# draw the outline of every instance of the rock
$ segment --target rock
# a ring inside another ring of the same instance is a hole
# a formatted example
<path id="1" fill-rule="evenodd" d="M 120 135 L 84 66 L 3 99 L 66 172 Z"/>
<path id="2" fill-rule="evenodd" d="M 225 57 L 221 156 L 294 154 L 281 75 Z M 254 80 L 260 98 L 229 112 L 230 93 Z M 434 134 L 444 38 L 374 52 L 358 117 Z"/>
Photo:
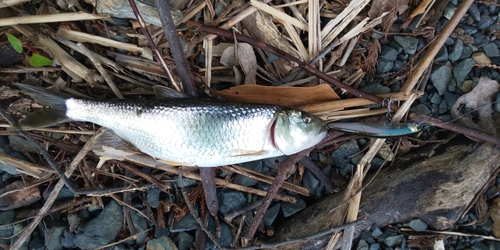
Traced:
<path id="1" fill-rule="evenodd" d="M 380 250 L 381 248 L 379 244 L 375 243 L 373 244 L 371 244 L 369 250 Z"/>
<path id="2" fill-rule="evenodd" d="M 77 229 L 79 225 L 81 220 L 79 216 L 75 213 L 71 213 L 67 215 L 67 221 L 69 225 L 69 229 L 71 232 L 75 232 Z"/>
<path id="3" fill-rule="evenodd" d="M 439 114 L 443 114 L 447 112 L 448 111 L 448 107 L 446 101 L 447 100 L 442 100 L 438 108 L 438 112 Z"/>
<path id="4" fill-rule="evenodd" d="M 441 101 L 441 97 L 438 93 L 434 93 L 432 96 L 430 102 L 431 100 L 431 103 L 435 104 L 439 104 Z"/>
<path id="5" fill-rule="evenodd" d="M 180 221 L 174 220 L 174 222 L 172 228 L 169 230 L 173 233 L 189 231 L 194 230 L 198 227 L 198 224 L 196 220 L 193 215 L 189 213 L 179 220 Z"/>
<path id="6" fill-rule="evenodd" d="M 381 74 L 389 72 L 393 69 L 394 65 L 394 63 L 393 61 L 387 60 L 383 58 L 379 58 L 378 61 L 377 68 L 377 72 Z"/>
<path id="7" fill-rule="evenodd" d="M 169 237 L 165 236 L 161 237 L 152 239 L 147 242 L 146 250 L 161 250 L 165 249 L 174 250 L 178 250 L 177 246 L 175 244 Z"/>
<path id="8" fill-rule="evenodd" d="M 458 60 L 460 60 L 468 58 L 472 55 L 473 51 L 472 47 L 468 46 L 464 46 L 466 47 L 463 47 L 462 53 L 459 58 Z"/>
<path id="9" fill-rule="evenodd" d="M 473 54 L 472 53 L 472 57 L 476 62 L 478 64 L 491 64 L 491 59 L 483 52 L 477 52 Z"/>
<path id="10" fill-rule="evenodd" d="M 449 57 L 447 48 L 445 47 L 447 46 L 443 46 L 438 52 L 434 60 L 437 62 L 441 62 L 442 63 L 447 62 Z"/>
<path id="11" fill-rule="evenodd" d="M 397 235 L 393 236 L 390 236 L 384 239 L 384 243 L 388 246 L 391 247 L 395 247 L 399 245 L 401 245 L 402 241 L 403 241 L 404 235 Z"/>
<path id="12" fill-rule="evenodd" d="M 495 111 L 500 112 L 500 91 L 499 91 L 496 96 L 495 103 L 493 105 Z"/>
<path id="13" fill-rule="evenodd" d="M 463 41 L 460 39 L 456 39 L 455 43 L 454 44 L 449 52 L 449 60 L 454 61 L 458 60 L 462 54 L 464 47 Z"/>
<path id="14" fill-rule="evenodd" d="M 468 12 L 472 18 L 476 21 L 480 21 L 481 19 L 481 14 L 476 4 L 474 3 L 472 3 L 468 10 Z"/>
<path id="15" fill-rule="evenodd" d="M 278 162 L 283 162 L 281 161 L 285 160 L 286 156 L 278 156 L 280 157 L 271 158 L 267 158 L 263 160 L 265 166 L 266 166 L 272 169 L 277 170 L 276 160 Z"/>
<path id="16" fill-rule="evenodd" d="M 321 198 L 321 191 L 324 189 L 320 187 L 321 182 L 308 170 L 305 170 L 304 173 L 302 180 L 302 186 L 309 190 L 311 197 L 317 199 Z"/>
<path id="17" fill-rule="evenodd" d="M 9 246 L 11 242 L 11 238 L 9 237 L 13 236 L 14 232 L 14 227 L 11 225 L 7 226 L 1 226 L 0 229 L 0 245 L 2 245 Z"/>
<path id="18" fill-rule="evenodd" d="M 454 14 L 457 8 L 457 6 L 453 4 L 449 3 L 445 8 L 443 12 L 443 16 L 449 20 Z"/>
<path id="19" fill-rule="evenodd" d="M 412 55 L 416 52 L 418 44 L 418 38 L 417 38 L 410 36 L 394 36 L 395 41 L 404 49 L 405 53 Z"/>
<path id="20" fill-rule="evenodd" d="M 304 200 L 299 197 L 295 197 L 297 198 L 297 202 L 295 204 L 284 202 L 283 202 L 281 206 L 283 213 L 284 217 L 288 217 L 300 211 L 305 208 L 307 206 Z"/>
<path id="21" fill-rule="evenodd" d="M 40 238 L 40 237 L 36 237 L 32 239 L 29 244 L 31 250 L 45 250 L 45 245 L 43 239 Z"/>
<path id="22" fill-rule="evenodd" d="M 64 232 L 65 227 L 61 226 L 53 228 L 48 228 L 48 230 L 44 230 L 44 238 L 46 239 L 45 244 L 45 245 L 47 249 L 56 250 L 62 250 L 63 248 L 62 244 L 61 243 L 61 238 Z"/>
<path id="23" fill-rule="evenodd" d="M 337 168 L 342 168 L 348 164 L 351 160 L 350 156 L 355 154 L 359 152 L 360 150 L 358 145 L 356 141 L 354 140 L 350 140 L 345 143 L 341 145 L 338 149 L 334 151 L 331 157 L 333 162 Z"/>
<path id="24" fill-rule="evenodd" d="M 156 208 L 160 205 L 160 198 L 161 190 L 157 188 L 151 188 L 147 190 L 147 202 L 151 207 Z"/>
<path id="25" fill-rule="evenodd" d="M 390 61 L 397 61 L 398 51 L 392 47 L 387 45 L 383 45 L 381 48 L 381 52 L 379 54 L 379 58 L 383 58 Z"/>
<path id="26" fill-rule="evenodd" d="M 370 232 L 371 230 L 371 236 L 375 238 L 376 238 L 383 234 L 383 233 L 380 229 L 376 224 L 373 224 L 371 227 Z"/>
<path id="27" fill-rule="evenodd" d="M 137 212 L 133 210 L 131 210 L 131 215 L 132 221 L 136 231 L 137 237 L 135 241 L 137 245 L 141 245 L 143 243 L 147 236 L 148 231 L 147 233 L 148 228 L 146 219 L 141 215 Z"/>
<path id="28" fill-rule="evenodd" d="M 362 88 L 363 91 L 376 95 L 377 94 L 383 94 L 390 93 L 390 88 L 381 84 L 382 83 L 376 82 L 378 83 L 373 83 Z"/>
<path id="29" fill-rule="evenodd" d="M 258 180 L 251 178 L 238 174 L 235 176 L 233 183 L 244 186 L 253 186 L 257 184 Z M 263 163 L 261 159 L 257 161 L 249 162 L 241 164 L 241 166 L 247 169 L 249 169 L 260 173 L 261 172 L 263 167 Z"/>
<path id="30" fill-rule="evenodd" d="M 484 48 L 482 48 L 485 54 L 489 57 L 499 57 L 500 55 L 500 53 L 498 45 L 494 43 L 489 43 L 486 45 L 482 47 Z"/>
<path id="31" fill-rule="evenodd" d="M 84 249 L 93 249 L 105 245 L 114 240 L 117 236 L 122 226 L 123 214 L 121 206 L 112 199 L 109 204 L 105 206 L 102 212 L 96 217 L 91 220 L 83 227 L 82 232 L 76 235 L 74 240 L 75 246 Z"/>
<path id="32" fill-rule="evenodd" d="M 57 201 L 68 200 L 73 199 L 75 195 L 74 194 L 68 187 L 64 186 L 59 192 L 57 195 L 56 199 Z M 51 185 L 49 189 L 47 191 L 43 192 L 43 199 L 46 200 L 48 199 L 52 192 L 54 188 L 54 185 Z"/>
<path id="33" fill-rule="evenodd" d="M 409 227 L 411 228 L 417 232 L 422 232 L 426 230 L 427 228 L 427 224 L 421 220 L 419 219 L 415 219 L 411 221 L 410 220 Z"/>
<path id="34" fill-rule="evenodd" d="M 479 242 L 475 242 L 472 246 L 471 249 L 474 250 L 489 250 L 490 248 L 482 242 L 478 241 Z"/>
<path id="35" fill-rule="evenodd" d="M 13 222 L 14 218 L 15 215 L 14 210 L 8 210 L 4 211 L 0 211 L 0 225 L 4 225 Z"/>
<path id="36" fill-rule="evenodd" d="M 194 237 L 189 234 L 185 232 L 180 232 L 180 233 L 176 235 L 176 236 L 173 240 L 174 242 L 177 246 L 179 250 L 189 250 L 193 244 L 194 240 Z"/>
<path id="37" fill-rule="evenodd" d="M 461 87 L 462 91 L 465 93 L 469 93 L 472 89 L 472 85 L 473 81 L 471 80 L 468 80 L 464 81 Z"/>
<path id="38" fill-rule="evenodd" d="M 30 205 L 40 200 L 41 199 L 41 195 L 39 190 L 37 186 L 26 187 L 22 181 L 18 180 L 9 184 L 0 190 L 0 194 L 5 194 L 2 196 L 0 196 L 0 210 L 8 210 L 21 207 Z"/>
<path id="39" fill-rule="evenodd" d="M 473 39 L 474 39 L 474 43 L 475 47 L 480 48 L 484 46 L 490 42 L 489 37 L 483 33 L 481 32 L 480 32 L 472 35 Z"/>
<path id="40" fill-rule="evenodd" d="M 263 218 L 265 225 L 268 226 L 272 225 L 279 212 L 281 206 L 280 203 L 275 203 L 275 204 L 270 206 L 266 212 Z"/>
<path id="41" fill-rule="evenodd" d="M 455 92 L 457 90 L 457 86 L 456 81 L 455 79 L 451 79 L 449 83 L 448 82 L 447 90 L 450 92 Z"/>
<path id="42" fill-rule="evenodd" d="M 243 207 L 247 204 L 247 201 L 243 193 L 233 190 L 225 189 L 218 192 L 219 210 L 219 212 L 225 216 L 226 215 L 227 215 L 233 211 L 239 209 Z"/>
<path id="43" fill-rule="evenodd" d="M 457 85 L 459 85 L 464 82 L 464 81 L 476 62 L 475 61 L 474 59 L 470 58 L 466 59 L 465 59 L 458 63 L 453 69 L 453 74 L 455 78 L 457 81 Z"/>
<path id="44" fill-rule="evenodd" d="M 422 104 L 419 104 L 415 106 L 410 109 L 411 110 L 421 114 L 425 114 L 427 115 L 432 113 L 431 111 L 426 105 Z"/>
<path id="45" fill-rule="evenodd" d="M 357 250 L 369 250 L 369 246 L 367 242 L 364 240 L 360 240 L 356 249 Z"/>
<path id="46" fill-rule="evenodd" d="M 469 25 L 461 23 L 457 25 L 457 27 L 463 29 L 465 33 L 465 34 L 472 35 L 477 33 L 478 32 L 478 28 L 474 26 Z"/>
<path id="47" fill-rule="evenodd" d="M 496 18 L 491 17 L 489 14 L 485 13 L 484 12 L 481 16 L 481 20 L 477 23 L 477 28 L 481 29 L 485 29 L 492 25 L 495 22 Z"/>
<path id="48" fill-rule="evenodd" d="M 452 78 L 452 69 L 447 65 L 436 65 L 436 67 L 433 71 L 430 76 L 430 79 L 433 85 L 436 89 L 439 95 L 443 95 L 446 90 L 448 85 Z"/>
<path id="49" fill-rule="evenodd" d="M 76 236 L 65 229 L 61 238 L 61 245 L 66 249 L 73 249 L 75 245 L 74 244 L 74 237 Z"/>

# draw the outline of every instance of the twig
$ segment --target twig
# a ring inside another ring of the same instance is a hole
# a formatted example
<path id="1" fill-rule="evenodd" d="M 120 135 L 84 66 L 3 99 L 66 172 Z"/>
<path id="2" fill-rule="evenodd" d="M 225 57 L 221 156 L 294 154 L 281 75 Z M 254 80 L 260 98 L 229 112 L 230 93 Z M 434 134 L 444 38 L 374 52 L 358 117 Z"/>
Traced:
<path id="1" fill-rule="evenodd" d="M 26 228 L 26 230 L 11 247 L 11 249 L 19 249 L 31 234 L 38 225 L 52 205 L 60 191 L 63 187 L 65 183 L 62 177 L 57 183 L 49 197 L 44 204 L 34 219 Z M 70 164 L 65 174 L 66 177 L 69 178 L 80 162 L 86 155 L 91 149 L 97 137 L 101 135 L 104 130 L 105 129 L 101 128 L 92 136 L 82 148 L 80 152 L 78 153 Z"/>
<path id="2" fill-rule="evenodd" d="M 34 24 L 32 23 L 38 24 L 42 23 L 63 22 L 75 21 L 86 20 L 92 20 L 109 19 L 111 15 L 103 14 L 92 14 L 80 12 L 76 13 L 71 12 L 71 13 L 48 14 L 46 15 L 36 15 L 16 17 L 4 18 L 0 19 L 0 26 L 10 26 L 22 24 Z"/>
<path id="3" fill-rule="evenodd" d="M 222 249 L 222 247 L 220 244 L 213 235 L 205 226 L 195 212 L 195 210 L 192 204 L 190 203 L 188 195 L 186 192 L 182 179 L 182 170 L 180 167 L 178 173 L 179 179 L 179 183 L 181 191 L 182 194 L 186 203 L 189 208 L 190 212 L 196 220 L 201 228 L 212 241 L 217 248 Z M 217 220 L 217 216 L 215 219 Z"/>
<path id="4" fill-rule="evenodd" d="M 215 179 L 215 174 L 216 168 L 210 167 L 208 168 L 200 168 L 199 171 L 201 177 L 206 204 L 210 214 L 216 218 L 217 218 L 217 214 L 219 206 L 217 193 Z"/>
<path id="5" fill-rule="evenodd" d="M 490 143 L 497 145 L 500 145 L 500 138 L 492 134 L 481 131 L 476 130 L 450 122 L 446 122 L 442 120 L 413 112 L 410 112 L 409 117 L 411 121 L 417 122 L 426 121 L 423 123 L 458 133 L 466 136 L 472 139 Z"/>
<path id="6" fill-rule="evenodd" d="M 178 73 L 186 93 L 191 96 L 196 97 L 197 93 L 196 88 L 194 82 L 194 78 L 191 71 L 188 63 L 184 54 L 177 32 L 174 22 L 170 13 L 170 8 L 166 0 L 155 0 L 155 4 L 157 8 L 160 20 L 161 21 L 163 30 L 170 46 L 171 53 Z"/>
<path id="7" fill-rule="evenodd" d="M 150 46 L 155 55 L 157 61 L 161 64 L 162 68 L 169 79 L 171 83 L 177 91 L 181 91 L 182 90 L 178 82 L 174 79 L 157 47 L 152 38 L 149 32 L 146 27 L 146 25 L 135 3 L 135 0 L 129 0 L 129 3 L 138 22 L 144 34 L 147 39 Z"/>
<path id="8" fill-rule="evenodd" d="M 299 59 L 277 48 L 256 40 L 247 36 L 239 34 L 235 34 L 236 38 L 241 41 L 251 44 L 252 46 L 260 48 L 268 52 L 276 55 L 288 61 L 294 62 L 301 68 L 323 80 L 338 87 L 343 91 L 354 95 L 360 97 L 367 99 L 375 103 L 382 103 L 382 98 L 367 93 L 350 86 L 334 78 L 303 62 Z M 187 24 L 188 28 L 195 29 L 201 32 L 205 32 L 232 39 L 233 35 L 231 32 L 213 27 L 208 26 L 197 23 L 192 21 L 188 21 Z M 393 111 L 397 111 L 398 108 L 395 105 L 391 107 Z"/>
<path id="9" fill-rule="evenodd" d="M 262 205 L 256 213 L 248 231 L 246 237 L 246 241 L 251 242 L 259 225 L 262 220 L 267 209 L 276 195 L 281 185 L 291 173 L 292 167 L 297 162 L 304 157 L 314 149 L 314 147 L 311 148 L 307 149 L 293 155 L 289 156 L 284 160 L 278 164 L 278 168 L 275 180 L 269 189 L 267 194 L 264 199 Z M 327 134 L 323 141 L 327 141 L 337 137 L 343 134 L 342 132 L 334 131 Z"/>

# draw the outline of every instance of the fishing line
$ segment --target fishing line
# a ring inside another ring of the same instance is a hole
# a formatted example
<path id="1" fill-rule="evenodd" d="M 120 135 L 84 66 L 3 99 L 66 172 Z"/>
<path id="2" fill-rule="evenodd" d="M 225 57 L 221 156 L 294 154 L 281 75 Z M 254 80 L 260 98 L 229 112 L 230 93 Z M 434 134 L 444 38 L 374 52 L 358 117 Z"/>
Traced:
<path id="1" fill-rule="evenodd" d="M 491 102 L 487 104 L 482 105 L 474 109 L 459 116 L 451 120 L 440 124 L 446 124 L 451 123 L 468 115 L 474 112 L 475 112 L 480 109 L 496 103 L 500 103 L 500 98 L 499 100 Z M 451 110 L 450 108 L 450 112 L 451 114 Z"/>

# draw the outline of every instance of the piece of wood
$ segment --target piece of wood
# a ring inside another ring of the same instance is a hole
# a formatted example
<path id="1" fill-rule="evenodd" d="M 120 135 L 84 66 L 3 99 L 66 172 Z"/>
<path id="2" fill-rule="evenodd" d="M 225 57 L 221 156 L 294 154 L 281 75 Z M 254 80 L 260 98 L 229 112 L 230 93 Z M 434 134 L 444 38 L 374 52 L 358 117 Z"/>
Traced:
<path id="1" fill-rule="evenodd" d="M 418 218 L 427 223 L 430 228 L 441 230 L 451 227 L 461 216 L 477 194 L 481 191 L 491 176 L 500 165 L 500 147 L 487 144 L 463 143 L 464 140 L 462 136 L 437 150 L 441 153 L 429 158 L 422 158 L 418 156 L 411 162 L 403 162 L 396 165 L 382 170 L 369 186 L 363 190 L 363 196 L 361 200 L 359 218 L 366 217 L 366 220 L 356 227 L 355 236 L 359 236 L 361 232 L 368 231 L 375 222 L 380 228 L 390 224 L 407 222 L 414 218 Z M 276 229 L 275 237 L 271 242 L 280 242 L 303 237 L 337 226 L 342 216 L 332 216 L 332 211 L 338 206 L 341 195 L 332 195 L 309 207 L 280 224 Z M 280 249 L 316 249 L 326 245 L 332 235 L 329 235 L 305 242 L 292 244 L 283 247 Z M 368 176 L 365 180 L 364 186 L 372 177 Z"/>

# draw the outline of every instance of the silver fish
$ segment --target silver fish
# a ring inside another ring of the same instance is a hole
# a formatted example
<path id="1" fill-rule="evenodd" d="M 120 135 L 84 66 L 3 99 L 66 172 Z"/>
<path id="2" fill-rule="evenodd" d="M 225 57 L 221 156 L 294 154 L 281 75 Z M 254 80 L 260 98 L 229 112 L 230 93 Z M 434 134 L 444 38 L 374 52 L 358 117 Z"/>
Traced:
<path id="1" fill-rule="evenodd" d="M 265 105 L 221 102 L 189 98 L 169 98 L 164 100 L 148 101 L 129 100 L 119 101 L 94 101 L 74 98 L 37 87 L 23 84 L 14 84 L 40 103 L 52 107 L 30 114 L 18 123 L 19 129 L 29 129 L 71 121 L 88 121 L 112 129 L 117 135 L 131 143 L 143 152 L 171 165 L 210 167 L 240 163 L 284 155 L 290 155 L 311 147 L 321 141 L 326 135 L 325 123 L 319 118 L 306 112 L 273 105 Z"/>

